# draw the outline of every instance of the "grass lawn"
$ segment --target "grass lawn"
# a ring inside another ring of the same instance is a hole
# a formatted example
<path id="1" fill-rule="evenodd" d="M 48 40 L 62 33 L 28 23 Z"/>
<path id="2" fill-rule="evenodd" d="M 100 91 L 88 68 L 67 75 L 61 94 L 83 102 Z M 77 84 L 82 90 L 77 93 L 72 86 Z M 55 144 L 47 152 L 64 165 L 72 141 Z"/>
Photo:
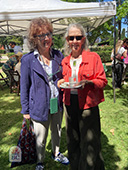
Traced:
<path id="1" fill-rule="evenodd" d="M 100 109 L 101 121 L 101 129 L 102 153 L 104 158 L 106 170 L 128 170 L 128 86 L 124 84 L 121 90 L 116 90 L 116 101 L 114 104 L 113 95 L 113 91 L 111 83 L 111 79 L 109 76 L 108 80 L 109 82 L 104 91 L 105 95 L 105 101 L 99 105 Z M 10 94 L 8 88 L 4 86 L 4 90 L 0 90 L 0 147 L 0 170 L 9 170 L 11 165 L 9 161 L 9 151 L 10 147 L 15 146 L 18 140 L 23 119 L 20 113 L 21 110 L 20 99 L 16 94 Z M 69 170 L 69 166 L 65 166 L 55 162 L 51 158 L 51 148 L 50 133 L 49 133 L 47 141 L 46 153 L 45 162 L 45 170 Z M 65 129 L 65 121 L 63 118 L 62 129 L 62 134 L 60 150 L 63 154 L 67 156 L 66 138 Z M 15 170 L 35 170 L 35 164 L 31 165 L 25 165 L 13 168 Z"/>

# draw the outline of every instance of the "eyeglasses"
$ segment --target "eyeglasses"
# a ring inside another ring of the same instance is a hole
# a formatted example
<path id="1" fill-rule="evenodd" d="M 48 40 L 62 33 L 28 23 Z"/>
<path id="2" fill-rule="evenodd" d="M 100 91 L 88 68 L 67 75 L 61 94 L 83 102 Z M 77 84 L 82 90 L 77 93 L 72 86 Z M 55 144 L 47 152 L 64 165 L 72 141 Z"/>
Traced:
<path id="1" fill-rule="evenodd" d="M 77 41 L 81 40 L 83 37 L 84 36 L 70 36 L 69 35 L 68 40 L 73 41 L 74 39 L 75 37 Z"/>
<path id="2" fill-rule="evenodd" d="M 51 33 L 45 33 L 47 34 L 43 34 L 34 36 L 35 37 L 39 37 L 41 39 L 39 40 L 44 40 L 46 37 L 46 35 L 49 39 L 50 37 L 51 39 L 52 35 Z"/>

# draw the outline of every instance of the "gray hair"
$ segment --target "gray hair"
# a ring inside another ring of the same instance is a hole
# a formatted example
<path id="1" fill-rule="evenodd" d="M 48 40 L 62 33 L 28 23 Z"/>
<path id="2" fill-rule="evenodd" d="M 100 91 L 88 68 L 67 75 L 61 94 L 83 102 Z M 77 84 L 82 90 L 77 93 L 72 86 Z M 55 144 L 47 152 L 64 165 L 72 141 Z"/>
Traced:
<path id="1" fill-rule="evenodd" d="M 86 38 L 82 46 L 82 50 L 83 49 L 87 50 L 88 48 L 88 41 L 86 35 L 85 30 L 82 25 L 81 25 L 77 23 L 72 23 L 74 24 L 69 24 L 69 25 L 66 31 L 64 38 L 65 38 L 64 51 L 65 55 L 69 55 L 71 52 L 71 50 L 66 40 L 66 38 L 67 38 L 69 34 L 69 30 L 74 27 L 75 28 L 79 29 L 81 31 L 82 35 L 82 36 L 86 37 Z"/>

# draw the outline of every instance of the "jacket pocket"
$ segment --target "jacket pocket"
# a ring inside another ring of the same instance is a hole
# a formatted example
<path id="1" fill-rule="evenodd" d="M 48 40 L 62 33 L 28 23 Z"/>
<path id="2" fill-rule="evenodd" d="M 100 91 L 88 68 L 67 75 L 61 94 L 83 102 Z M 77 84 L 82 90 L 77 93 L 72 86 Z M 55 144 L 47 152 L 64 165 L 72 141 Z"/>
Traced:
<path id="1" fill-rule="evenodd" d="M 94 77 L 94 75 L 93 70 L 83 70 L 81 75 L 82 79 L 92 80 Z"/>
<path id="2" fill-rule="evenodd" d="M 34 106 L 34 100 L 33 95 L 33 91 L 34 90 L 30 91 L 29 102 L 29 109 L 32 110 Z"/>

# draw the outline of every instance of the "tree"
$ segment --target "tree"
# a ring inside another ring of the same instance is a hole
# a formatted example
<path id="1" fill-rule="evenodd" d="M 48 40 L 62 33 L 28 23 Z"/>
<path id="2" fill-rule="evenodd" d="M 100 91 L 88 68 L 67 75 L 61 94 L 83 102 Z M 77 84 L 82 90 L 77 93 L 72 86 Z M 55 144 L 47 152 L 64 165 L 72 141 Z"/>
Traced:
<path id="1" fill-rule="evenodd" d="M 121 36 L 123 40 L 125 37 L 125 29 L 123 29 L 122 32 Z"/>
<path id="2" fill-rule="evenodd" d="M 127 18 L 128 20 L 128 1 L 126 0 L 124 0 L 124 1 L 121 6 L 120 4 L 119 7 L 117 9 L 117 20 L 121 20 L 123 18 Z"/>
<path id="3" fill-rule="evenodd" d="M 127 0 L 122 0 L 124 1 L 119 0 L 118 3 L 119 1 L 117 9 L 117 13 L 116 17 L 117 15 L 117 20 L 119 31 L 119 37 L 118 35 L 119 39 L 121 39 L 121 22 L 122 18 L 125 18 L 126 22 L 127 20 L 126 24 L 128 24 L 128 2 Z"/>
<path id="4" fill-rule="evenodd" d="M 96 43 L 97 38 L 100 38 L 102 42 L 103 41 L 108 41 L 110 36 L 111 37 L 112 37 L 111 34 L 112 33 L 114 29 L 113 25 L 113 21 L 111 18 L 110 20 L 94 29 L 94 30 L 89 32 L 87 36 L 87 37 L 89 41 L 90 45 L 94 45 L 95 41 Z M 72 3 L 73 2 L 79 2 L 77 1 L 82 2 L 100 2 L 98 1 L 100 0 L 92 0 L 94 1 L 90 0 L 74 0 L 74 1 L 72 0 Z M 75 18 L 74 20 L 79 23 L 82 23 L 82 22 L 82 18 Z M 84 17 L 84 21 L 83 23 L 87 23 L 88 22 L 89 23 L 90 23 L 86 17 L 87 22 L 85 21 L 85 19 Z M 103 0 L 100 1 L 101 3 Z M 67 0 L 68 2 L 69 2 L 69 0 Z M 70 19 L 70 21 L 69 24 L 71 21 Z M 84 27 L 84 24 L 82 24 L 83 25 Z M 71 2 L 71 0 L 70 0 L 70 2 Z M 85 27 L 87 27 L 86 25 Z"/>
<path id="5" fill-rule="evenodd" d="M 94 44 L 96 39 L 99 37 L 101 38 L 101 41 L 112 40 L 113 38 L 113 36 L 111 36 L 113 33 L 114 32 L 113 19 L 112 19 L 108 21 L 104 24 L 100 26 L 94 30 L 90 32 L 89 31 L 88 38 L 89 40 L 92 45 Z M 118 26 L 117 35 L 119 40 L 119 37 L 121 40 L 121 22 L 122 18 L 124 18 L 128 20 L 128 0 L 116 0 L 117 2 L 117 21 L 116 19 Z M 90 0 L 66 0 L 64 1 L 73 2 L 99 2 L 99 0 L 92 0 L 94 1 Z M 100 2 L 104 1 L 105 0 L 100 0 Z"/>
<path id="6" fill-rule="evenodd" d="M 54 35 L 53 38 L 53 44 L 54 48 L 61 49 L 64 43 L 63 39 L 63 35 Z"/>

